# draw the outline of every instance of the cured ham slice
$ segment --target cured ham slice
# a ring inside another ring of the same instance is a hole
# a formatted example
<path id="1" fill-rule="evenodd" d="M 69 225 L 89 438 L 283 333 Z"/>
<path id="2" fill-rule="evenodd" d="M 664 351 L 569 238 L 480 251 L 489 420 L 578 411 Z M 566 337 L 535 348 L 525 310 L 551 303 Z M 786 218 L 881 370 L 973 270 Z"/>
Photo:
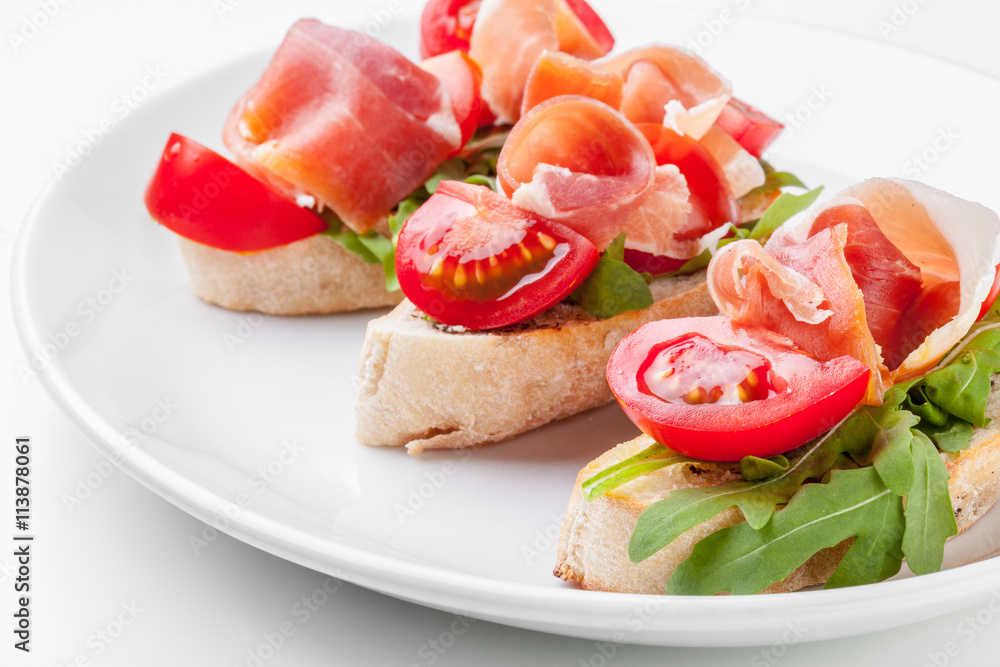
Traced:
<path id="1" fill-rule="evenodd" d="M 622 102 L 623 80 L 619 75 L 607 72 L 594 66 L 589 62 L 564 53 L 556 52 L 544 52 L 537 60 L 527 80 L 521 111 L 522 116 L 532 108 L 551 98 L 564 95 L 579 95 L 596 99 L 614 108 L 619 108 Z"/>
<path id="2" fill-rule="evenodd" d="M 717 125 L 713 125 L 701 138 L 700 142 L 708 151 L 723 170 L 734 197 L 739 198 L 765 183 L 766 175 L 758 159 L 747 151 L 728 134 Z"/>
<path id="3" fill-rule="evenodd" d="M 637 123 L 643 122 L 662 123 L 681 133 L 700 139 L 712 126 L 732 96 L 731 85 L 699 57 L 679 48 L 658 45 L 632 50 L 616 56 L 602 59 L 597 63 L 606 70 L 620 75 L 625 79 L 624 98 L 621 109 L 630 120 Z"/>
<path id="4" fill-rule="evenodd" d="M 591 33 L 580 17 L 566 0 L 484 0 L 479 9 L 470 43 L 469 55 L 482 67 L 484 78 L 483 97 L 500 123 L 514 123 L 519 119 L 527 80 L 537 59 L 546 51 L 561 51 L 580 58 L 592 59 L 606 54 L 609 36 L 605 29 L 597 36 Z M 596 19 L 596 15 L 587 5 L 587 9 Z M 573 6 L 584 4 L 574 0 Z"/>
<path id="5" fill-rule="evenodd" d="M 844 257 L 850 268 L 853 280 L 863 295 L 866 322 L 874 340 L 880 347 L 885 365 L 891 369 L 897 368 L 918 343 L 905 333 L 908 325 L 904 315 L 923 290 L 920 269 L 906 258 L 900 250 L 893 245 L 878 227 L 870 213 L 861 205 L 845 204 L 827 208 L 818 215 L 811 226 L 810 234 L 814 235 L 825 229 L 847 225 L 847 239 L 843 249 Z"/>
<path id="6" fill-rule="evenodd" d="M 532 109 L 512 130 L 498 160 L 498 177 L 502 190 L 517 206 L 563 223 L 585 236 L 601 250 L 624 231 L 628 247 L 656 255 L 690 251 L 687 243 L 680 247 L 674 236 L 687 222 L 690 211 L 689 194 L 684 178 L 674 165 L 657 166 L 654 152 L 642 133 L 619 112 L 596 100 L 579 96 L 562 96 L 547 101 Z"/>
<path id="7" fill-rule="evenodd" d="M 461 134 L 448 96 L 436 76 L 416 66 L 395 50 L 367 36 L 308 19 L 295 22 L 258 83 L 237 103 L 225 125 L 224 140 L 242 167 L 298 200 L 313 198 L 320 209 L 329 207 L 353 230 L 363 232 L 383 220 L 399 202 L 425 181 L 446 157 L 460 147 Z"/>
<path id="8" fill-rule="evenodd" d="M 873 179 L 848 189 L 797 226 L 779 229 L 763 250 L 753 241 L 734 242 L 718 253 L 709 267 L 709 289 L 721 311 L 741 324 L 762 326 L 787 336 L 815 357 L 825 361 L 848 353 L 874 369 L 866 403 L 878 404 L 888 386 L 925 372 L 968 332 L 993 284 L 996 263 L 1000 262 L 1000 220 L 992 211 L 916 182 L 892 179 Z"/>

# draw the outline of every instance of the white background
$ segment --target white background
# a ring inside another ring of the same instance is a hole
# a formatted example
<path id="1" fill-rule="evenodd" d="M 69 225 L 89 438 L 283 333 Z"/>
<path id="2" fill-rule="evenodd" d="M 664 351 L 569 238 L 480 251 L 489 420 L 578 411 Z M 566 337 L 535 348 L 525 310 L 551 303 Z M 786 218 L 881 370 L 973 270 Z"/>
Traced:
<path id="1" fill-rule="evenodd" d="M 455 618 L 344 584 L 304 622 L 291 611 L 298 601 L 323 587 L 324 577 L 223 536 L 196 556 L 188 537 L 202 533 L 202 525 L 118 471 L 109 472 L 99 454 L 71 427 L 35 381 L 22 381 L 16 369 L 24 360 L 10 321 L 8 288 L 11 252 L 20 222 L 53 169 L 84 131 L 110 115 L 117 98 L 141 81 L 145 67 L 158 65 L 168 76 L 154 94 L 250 51 L 277 43 L 292 20 L 310 14 L 344 25 L 358 24 L 385 1 L 175 0 L 171 2 L 67 0 L 38 32 L 15 50 L 9 39 L 46 1 L 4 0 L 0 14 L 0 131 L 3 143 L 0 161 L 0 327 L 0 506 L 10 506 L 12 439 L 29 434 L 35 446 L 33 467 L 35 555 L 33 563 L 33 652 L 28 656 L 12 649 L 13 560 L 7 548 L 0 550 L 0 663 L 7 665 L 255 665 L 251 654 L 288 619 L 295 618 L 295 634 L 261 664 L 271 665 L 665 665 L 977 665 L 996 664 L 1000 653 L 1000 622 L 978 608 L 904 628 L 845 640 L 778 647 L 778 657 L 755 648 L 715 650 L 609 646 L 475 622 L 442 653 L 430 642 L 447 638 Z M 740 3 L 752 14 L 817 25 L 927 52 L 1000 77 L 1000 3 L 983 0 L 841 0 L 834 2 L 760 0 Z M 702 8 L 712 17 L 733 0 L 663 4 Z M 980 632 L 968 633 L 966 618 L 979 612 L 988 621 Z M 894 14 L 901 27 L 885 36 L 882 29 Z M 75 495 L 87 499 L 68 510 L 64 498 Z M 419 0 L 403 0 L 407 12 L 419 11 Z M 1000 133 L 982 139 L 1000 145 Z M 130 621 L 119 635 L 118 619 Z"/>

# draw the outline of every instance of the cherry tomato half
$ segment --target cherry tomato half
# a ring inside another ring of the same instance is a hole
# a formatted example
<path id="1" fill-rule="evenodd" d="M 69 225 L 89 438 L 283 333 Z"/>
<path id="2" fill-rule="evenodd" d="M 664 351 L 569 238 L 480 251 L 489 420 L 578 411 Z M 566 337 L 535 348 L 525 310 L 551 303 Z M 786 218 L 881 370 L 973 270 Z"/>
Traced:
<path id="1" fill-rule="evenodd" d="M 738 461 L 748 454 L 766 458 L 792 450 L 833 427 L 861 401 L 867 389 L 871 369 L 849 355 L 822 363 L 803 353 L 788 339 L 759 327 L 742 328 L 723 316 L 656 321 L 642 326 L 619 343 L 608 363 L 608 383 L 627 415 L 642 431 L 664 445 L 690 457 L 712 461 Z"/>
<path id="2" fill-rule="evenodd" d="M 722 129 L 734 139 L 746 150 L 759 159 L 763 153 L 783 131 L 784 125 L 751 106 L 733 97 L 723 110 L 716 122 Z"/>
<path id="3" fill-rule="evenodd" d="M 465 146 L 479 127 L 484 105 L 481 98 L 482 70 L 469 56 L 461 51 L 457 50 L 430 58 L 421 63 L 421 67 L 438 77 L 449 94 L 456 120 L 461 128 L 462 136 L 461 146 Z M 461 152 L 461 147 L 456 152 Z"/>
<path id="4" fill-rule="evenodd" d="M 396 271 L 402 291 L 417 308 L 445 324 L 476 330 L 501 327 L 528 319 L 566 298 L 589 274 L 600 257 L 596 247 L 582 236 L 562 225 L 519 208 L 489 188 L 452 181 L 441 182 L 434 195 L 407 220 L 398 237 Z"/>
<path id="5" fill-rule="evenodd" d="M 311 211 L 302 207 L 254 178 L 230 161 L 198 143 L 174 132 L 169 138 L 156 171 L 145 192 L 145 202 L 148 212 L 156 221 L 183 237 L 219 249 L 240 252 L 260 251 L 284 245 L 315 235 L 327 229 L 327 223 Z"/>

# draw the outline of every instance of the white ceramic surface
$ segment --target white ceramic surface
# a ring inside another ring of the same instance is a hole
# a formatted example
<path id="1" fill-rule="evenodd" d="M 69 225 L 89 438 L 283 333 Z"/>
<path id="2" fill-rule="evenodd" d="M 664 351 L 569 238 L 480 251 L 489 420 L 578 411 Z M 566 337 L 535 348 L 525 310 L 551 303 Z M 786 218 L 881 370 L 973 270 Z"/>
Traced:
<path id="1" fill-rule="evenodd" d="M 47 358 L 38 376 L 64 411 L 99 449 L 144 484 L 197 517 L 253 545 L 294 561 L 400 598 L 510 625 L 589 638 L 666 645 L 745 645 L 777 642 L 795 620 L 811 641 L 882 629 L 944 613 L 985 600 L 1000 583 L 1000 559 L 967 564 L 998 549 L 996 511 L 949 545 L 945 572 L 860 588 L 763 597 L 675 598 L 582 592 L 551 577 L 557 525 L 578 468 L 635 430 L 613 405 L 548 426 L 510 442 L 472 452 L 406 456 L 403 451 L 366 449 L 353 439 L 353 375 L 368 313 L 306 319 L 267 318 L 210 308 L 192 296 L 171 234 L 147 221 L 140 195 L 169 131 L 179 131 L 218 149 L 221 124 L 232 103 L 260 73 L 266 54 L 221 69 L 137 110 L 42 198 L 20 236 L 12 282 L 15 312 L 27 355 Z M 745 17 L 756 25 L 753 41 L 735 36 L 708 48 L 705 55 L 735 83 L 737 95 L 779 115 L 799 113 L 794 125 L 770 157 L 774 163 L 833 190 L 869 175 L 919 176 L 930 183 L 998 209 L 1000 201 L 988 170 L 977 168 L 992 158 L 993 143 L 975 139 L 991 130 L 994 110 L 1000 106 L 1000 82 L 935 60 L 866 41 Z M 610 16 L 622 47 L 697 33 L 684 14 L 655 17 L 625 12 Z M 416 26 L 401 20 L 379 36 L 413 55 Z M 912 156 L 926 153 L 927 169 L 919 172 Z"/>

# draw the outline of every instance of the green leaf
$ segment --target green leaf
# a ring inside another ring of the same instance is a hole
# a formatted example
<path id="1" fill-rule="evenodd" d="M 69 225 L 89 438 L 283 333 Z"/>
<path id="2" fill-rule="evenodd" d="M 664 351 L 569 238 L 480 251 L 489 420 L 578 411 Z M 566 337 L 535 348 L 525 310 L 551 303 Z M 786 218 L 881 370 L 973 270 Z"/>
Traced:
<path id="1" fill-rule="evenodd" d="M 796 176 L 789 172 L 781 172 L 771 171 L 766 173 L 765 183 L 747 193 L 745 197 L 769 193 L 787 187 L 795 187 L 808 190 L 807 186 Z"/>
<path id="2" fill-rule="evenodd" d="M 922 421 L 916 427 L 933 441 L 941 451 L 957 453 L 965 449 L 970 445 L 974 429 L 972 424 L 964 420 L 949 415 L 947 423 L 942 426 L 935 426 Z"/>
<path id="3" fill-rule="evenodd" d="M 375 256 L 365 243 L 361 239 L 359 234 L 340 223 L 338 228 L 332 225 L 322 234 L 330 237 L 349 251 L 356 254 L 363 259 L 366 263 L 373 264 L 379 263 L 381 260 Z"/>
<path id="4" fill-rule="evenodd" d="M 641 562 L 667 545 L 690 528 L 717 515 L 731 507 L 738 506 L 751 528 L 759 528 L 767 523 L 778 505 L 785 504 L 808 479 L 818 480 L 840 462 L 844 453 L 867 458 L 877 437 L 885 433 L 889 419 L 902 397 L 890 392 L 882 406 L 861 408 L 821 438 L 792 452 L 788 470 L 775 476 L 759 482 L 736 480 L 713 487 L 676 489 L 663 499 L 652 504 L 640 515 L 629 543 L 629 554 L 632 562 Z"/>
<path id="5" fill-rule="evenodd" d="M 646 308 L 652 305 L 654 301 L 648 285 L 641 275 L 623 262 L 625 237 L 624 233 L 616 237 L 604 252 L 593 271 L 571 295 L 570 300 L 576 303 L 592 316 L 605 319 L 624 312 Z"/>
<path id="6" fill-rule="evenodd" d="M 944 425 L 948 421 L 949 413 L 941 407 L 930 401 L 926 394 L 926 388 L 922 383 L 914 386 L 908 394 L 903 404 L 905 409 L 917 415 L 920 419 L 922 423 L 939 427 Z"/>
<path id="7" fill-rule="evenodd" d="M 755 482 L 764 480 L 787 471 L 790 466 L 788 459 L 781 455 L 765 459 L 752 455 L 748 455 L 743 458 L 740 463 L 741 476 L 748 482 Z"/>
<path id="8" fill-rule="evenodd" d="M 924 377 L 923 381 L 924 391 L 928 399 L 953 415 L 980 427 L 986 426 L 989 421 L 985 415 L 986 403 L 991 391 L 990 377 L 1000 370 L 1000 354 L 992 349 L 983 349 L 975 347 L 976 341 L 972 341 L 957 361 Z M 995 332 L 990 330 L 984 337 Z"/>
<path id="9" fill-rule="evenodd" d="M 909 567 L 916 575 L 939 571 L 942 565 L 945 540 L 958 532 L 948 487 L 949 473 L 933 443 L 921 431 L 914 431 L 913 449 L 916 479 L 906 501 L 905 515 L 906 519 L 902 547 Z"/>
<path id="10" fill-rule="evenodd" d="M 714 594 L 725 591 L 735 594 L 753 594 L 786 577 L 818 551 L 834 546 L 851 537 L 857 538 L 848 553 L 848 565 L 876 563 L 876 567 L 864 567 L 848 572 L 839 567 L 833 578 L 835 585 L 848 579 L 852 583 L 874 583 L 885 571 L 885 556 L 898 553 L 903 531 L 901 499 L 886 488 L 872 467 L 853 470 L 834 470 L 826 483 L 806 485 L 758 531 L 746 522 L 712 533 L 697 543 L 689 557 L 678 566 L 668 582 L 666 592 L 679 595 Z"/>
<path id="11" fill-rule="evenodd" d="M 789 193 L 783 193 L 774 201 L 750 232 L 749 238 L 756 240 L 766 239 L 779 227 L 793 216 L 805 210 L 815 202 L 823 190 L 823 185 L 801 195 L 793 195 Z"/>
<path id="12" fill-rule="evenodd" d="M 914 465 L 911 444 L 913 437 L 911 429 L 920 419 L 911 413 L 904 410 L 897 410 L 886 414 L 872 444 L 871 459 L 873 465 L 884 483 L 898 496 L 906 496 L 914 482 Z"/>

